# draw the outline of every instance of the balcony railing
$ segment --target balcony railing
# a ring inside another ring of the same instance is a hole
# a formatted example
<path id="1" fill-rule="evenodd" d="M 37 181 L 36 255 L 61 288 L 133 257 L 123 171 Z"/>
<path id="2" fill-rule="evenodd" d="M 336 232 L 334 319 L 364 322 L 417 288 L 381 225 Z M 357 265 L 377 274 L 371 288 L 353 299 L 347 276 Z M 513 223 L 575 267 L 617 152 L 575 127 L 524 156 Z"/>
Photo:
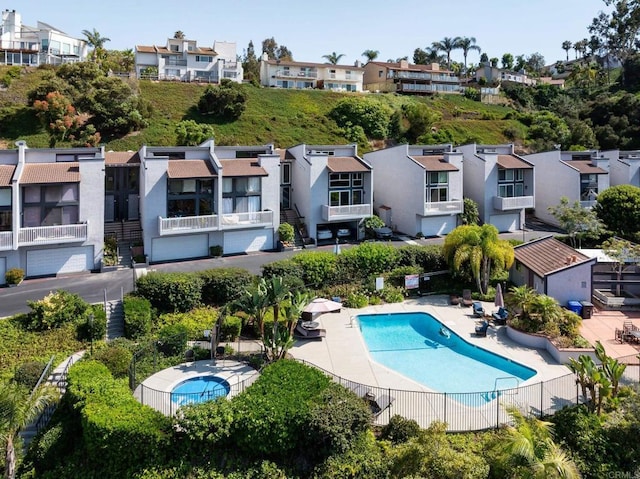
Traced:
<path id="1" fill-rule="evenodd" d="M 86 241 L 88 233 L 88 224 L 84 224 L 62 225 L 34 227 L 24 227 L 19 229 L 18 246 L 40 245 L 66 243 Z"/>
<path id="2" fill-rule="evenodd" d="M 388 74 L 388 78 L 399 79 L 403 79 L 420 80 L 436 82 L 459 83 L 459 77 L 455 76 L 451 76 L 444 74 L 423 73 L 415 72 L 394 72 Z"/>
<path id="3" fill-rule="evenodd" d="M 430 202 L 425 203 L 425 207 L 423 216 L 435 216 L 449 214 L 458 214 L 463 212 L 463 200 L 450 200 L 452 201 Z"/>
<path id="4" fill-rule="evenodd" d="M 594 207 L 597 202 L 596 200 L 590 200 L 586 201 L 580 201 L 580 206 L 584 208 L 590 209 Z"/>
<path id="5" fill-rule="evenodd" d="M 11 250 L 13 246 L 13 234 L 10 230 L 5 232 L 0 232 L 0 251 Z"/>
<path id="6" fill-rule="evenodd" d="M 301 71 L 281 70 L 277 70 L 274 75 L 278 77 L 305 78 L 317 78 L 318 74 L 317 71 Z"/>
<path id="7" fill-rule="evenodd" d="M 357 219 L 370 216 L 372 213 L 370 204 L 361 204 L 357 205 L 350 205 L 336 206 L 322 205 L 322 215 L 324 221 L 342 221 L 352 219 Z"/>
<path id="8" fill-rule="evenodd" d="M 165 59 L 164 64 L 164 66 L 187 66 L 187 60 L 167 59 Z"/>
<path id="9" fill-rule="evenodd" d="M 225 214 L 221 215 L 220 225 L 220 229 L 226 230 L 231 229 L 238 229 L 250 227 L 269 227 L 273 226 L 273 211 L 259 211 L 261 212 L 239 213 Z"/>
<path id="10" fill-rule="evenodd" d="M 13 41 L 6 41 L 0 41 L 0 50 L 24 51 L 27 52 L 39 52 L 40 48 L 39 44 L 35 42 Z"/>
<path id="11" fill-rule="evenodd" d="M 158 227 L 160 236 L 168 235 L 185 234 L 193 232 L 218 230 L 219 228 L 218 215 L 204 215 L 202 216 L 181 217 L 167 218 L 158 217 Z"/>
<path id="12" fill-rule="evenodd" d="M 494 209 L 502 211 L 529 208 L 534 208 L 534 196 L 528 196 L 504 197 L 495 196 L 493 199 L 493 205 Z"/>

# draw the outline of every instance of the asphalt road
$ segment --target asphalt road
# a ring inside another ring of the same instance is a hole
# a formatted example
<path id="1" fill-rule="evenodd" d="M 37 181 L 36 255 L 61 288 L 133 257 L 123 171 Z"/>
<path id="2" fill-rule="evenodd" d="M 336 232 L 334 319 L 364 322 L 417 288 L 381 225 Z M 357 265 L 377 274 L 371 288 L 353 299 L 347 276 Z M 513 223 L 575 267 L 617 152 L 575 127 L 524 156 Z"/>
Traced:
<path id="1" fill-rule="evenodd" d="M 61 289 L 78 294 L 88 302 L 93 303 L 101 302 L 105 299 L 112 300 L 120 298 L 121 294 L 132 291 L 134 284 L 134 269 L 125 269 L 117 271 L 102 273 L 84 273 L 60 277 L 25 280 L 19 286 L 12 288 L 0 288 L 0 318 L 30 311 L 26 301 L 39 300 L 50 292 Z M 235 267 L 244 268 L 254 274 L 262 274 L 261 265 L 293 256 L 300 251 L 286 251 L 284 252 L 262 252 L 243 255 L 150 265 L 153 270 L 169 272 L 188 272 L 216 268 Z M 554 232 L 542 230 L 528 231 L 524 232 L 506 233 L 499 235 L 505 239 L 529 240 L 554 234 Z M 444 238 L 428 238 L 408 242 L 395 238 L 390 244 L 398 247 L 413 243 L 422 245 L 443 243 Z M 334 251 L 335 245 L 330 244 L 316 248 L 319 251 Z M 341 243 L 341 249 L 352 247 L 352 244 Z"/>

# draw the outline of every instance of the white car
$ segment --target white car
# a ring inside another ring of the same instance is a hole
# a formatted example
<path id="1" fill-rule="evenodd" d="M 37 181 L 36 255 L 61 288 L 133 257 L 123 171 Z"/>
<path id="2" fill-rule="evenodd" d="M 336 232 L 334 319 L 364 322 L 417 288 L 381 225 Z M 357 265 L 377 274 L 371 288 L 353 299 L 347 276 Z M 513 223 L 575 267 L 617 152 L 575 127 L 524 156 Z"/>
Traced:
<path id="1" fill-rule="evenodd" d="M 338 228 L 336 235 L 340 238 L 349 237 L 351 234 L 351 230 L 348 228 L 340 228 L 339 230 Z"/>
<path id="2" fill-rule="evenodd" d="M 317 240 L 328 240 L 333 238 L 333 234 L 331 230 L 326 228 L 318 228 L 317 231 Z"/>

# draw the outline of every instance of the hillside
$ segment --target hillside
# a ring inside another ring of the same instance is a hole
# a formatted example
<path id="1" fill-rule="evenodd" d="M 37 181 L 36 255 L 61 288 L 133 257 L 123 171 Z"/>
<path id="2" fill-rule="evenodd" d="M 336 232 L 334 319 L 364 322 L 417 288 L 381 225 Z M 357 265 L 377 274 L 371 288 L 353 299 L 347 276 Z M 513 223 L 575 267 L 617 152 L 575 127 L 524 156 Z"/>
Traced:
<path id="1" fill-rule="evenodd" d="M 136 150 L 142 145 L 172 145 L 176 144 L 175 125 L 182 120 L 191 119 L 201 123 L 211 123 L 216 133 L 216 144 L 257 144 L 272 143 L 279 147 L 286 147 L 304 142 L 312 144 L 337 144 L 349 142 L 334 121 L 328 118 L 327 114 L 341 98 L 354 95 L 313 90 L 279 90 L 245 86 L 248 96 L 246 109 L 238 121 L 220 123 L 199 114 L 195 106 L 206 86 L 195 84 L 141 81 L 138 85 L 140 95 L 151 103 L 153 112 L 148 127 L 119 138 L 102 138 L 108 150 Z M 504 118 L 513 109 L 496 105 L 486 105 L 455 95 L 420 98 L 384 94 L 375 96 L 380 101 L 395 109 L 407 102 L 424 102 L 441 115 L 442 119 L 433 126 L 432 131 L 447 129 L 447 140 L 457 144 L 472 141 L 490 144 L 509 142 L 521 143 L 526 134 L 526 127 L 518 121 Z M 24 139 L 30 147 L 47 147 L 50 140 L 27 102 L 27 93 L 36 86 L 48 72 L 42 69 L 22 71 L 20 78 L 13 80 L 7 89 L 0 90 L 0 148 L 12 148 L 15 140 Z M 385 142 L 376 142 L 375 147 L 382 147 Z M 56 146 L 67 146 L 62 142 Z M 4 73 L 0 67 L 0 77 Z"/>

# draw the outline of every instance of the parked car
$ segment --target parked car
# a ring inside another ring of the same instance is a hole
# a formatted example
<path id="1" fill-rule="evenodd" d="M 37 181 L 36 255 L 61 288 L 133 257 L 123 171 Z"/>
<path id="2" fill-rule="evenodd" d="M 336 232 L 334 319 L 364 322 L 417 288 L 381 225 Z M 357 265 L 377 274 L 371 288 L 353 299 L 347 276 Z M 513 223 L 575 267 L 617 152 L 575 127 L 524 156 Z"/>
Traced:
<path id="1" fill-rule="evenodd" d="M 381 239 L 389 239 L 393 237 L 393 232 L 391 228 L 384 226 L 386 227 L 374 228 L 373 230 L 376 237 L 376 238 Z"/>
<path id="2" fill-rule="evenodd" d="M 351 236 L 351 230 L 348 228 L 339 228 L 336 234 L 338 238 L 343 238 Z"/>
<path id="3" fill-rule="evenodd" d="M 333 238 L 333 234 L 331 230 L 327 228 L 322 228 L 322 227 L 317 229 L 317 240 L 328 240 Z"/>

